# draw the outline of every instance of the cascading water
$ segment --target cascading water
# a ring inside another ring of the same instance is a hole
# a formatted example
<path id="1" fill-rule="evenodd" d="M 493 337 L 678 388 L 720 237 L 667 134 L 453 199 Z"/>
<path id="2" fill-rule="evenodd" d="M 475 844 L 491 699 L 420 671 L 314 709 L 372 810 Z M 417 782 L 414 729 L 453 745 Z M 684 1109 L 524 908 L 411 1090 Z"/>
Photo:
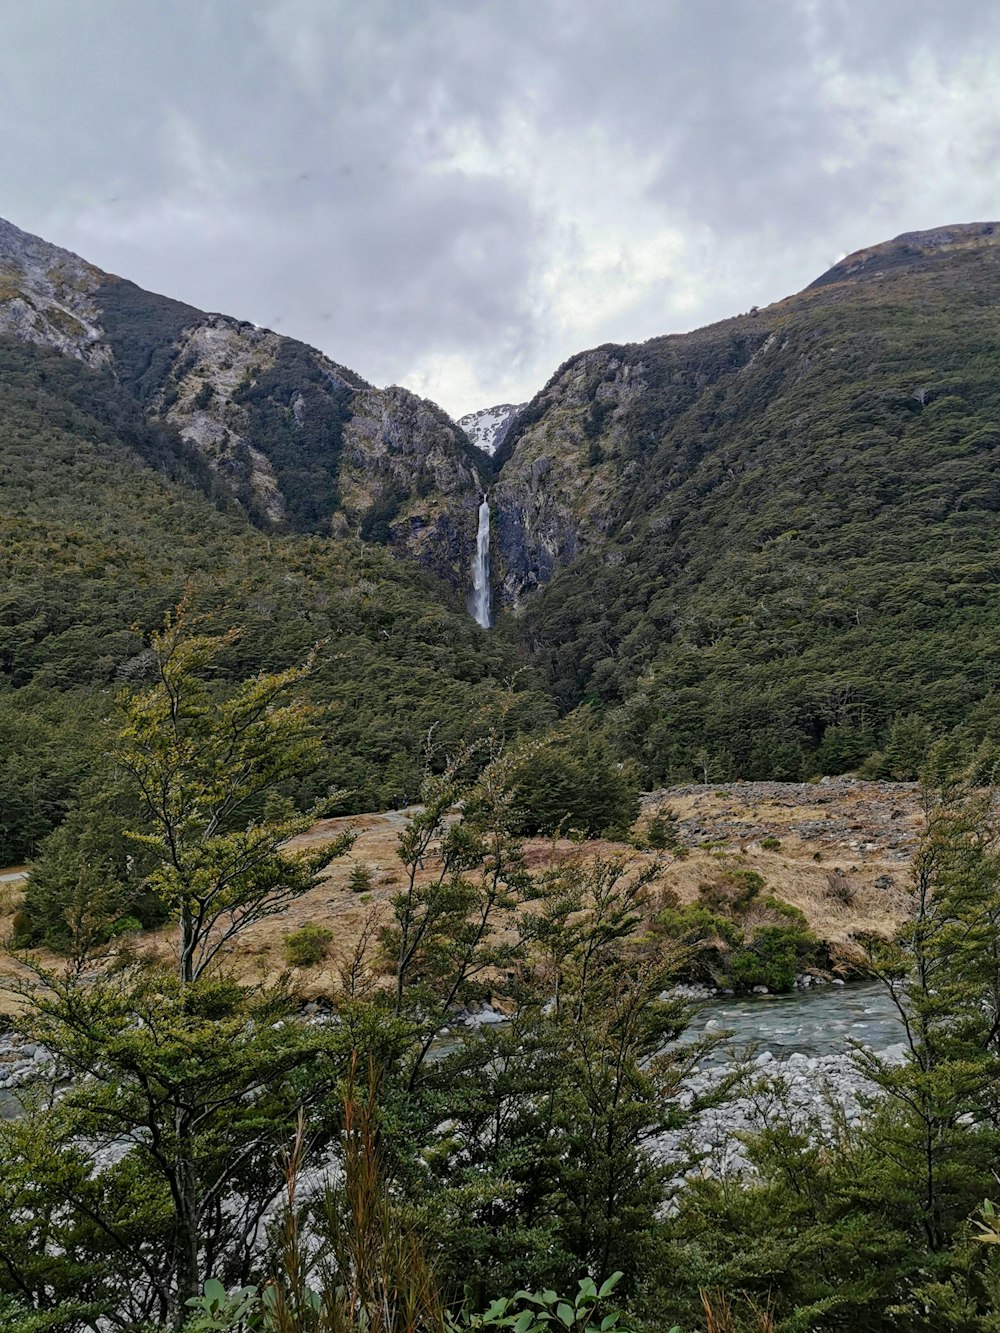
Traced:
<path id="1" fill-rule="evenodd" d="M 477 623 L 485 629 L 491 626 L 491 597 L 489 564 L 490 508 L 485 493 L 478 511 L 478 526 L 476 550 L 472 567 L 473 583 L 472 614 Z"/>

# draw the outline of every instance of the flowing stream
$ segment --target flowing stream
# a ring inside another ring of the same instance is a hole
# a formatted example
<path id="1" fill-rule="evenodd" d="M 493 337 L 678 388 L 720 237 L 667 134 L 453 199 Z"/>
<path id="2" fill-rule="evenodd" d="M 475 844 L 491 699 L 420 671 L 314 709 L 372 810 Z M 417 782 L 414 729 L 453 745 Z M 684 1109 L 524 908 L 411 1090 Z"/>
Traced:
<path id="1" fill-rule="evenodd" d="M 476 550 L 472 567 L 473 585 L 472 614 L 477 623 L 484 628 L 490 628 L 492 622 L 489 556 L 490 528 L 490 510 L 487 498 L 484 493 L 478 513 L 478 526 Z"/>
<path id="2" fill-rule="evenodd" d="M 712 1060 L 722 1062 L 729 1058 L 725 1048 L 740 1050 L 755 1044 L 760 1051 L 769 1051 L 777 1061 L 795 1054 L 811 1057 L 847 1054 L 849 1038 L 859 1041 L 880 1052 L 898 1046 L 904 1036 L 899 1016 L 884 987 L 875 981 L 838 986 L 824 986 L 785 995 L 734 997 L 707 1001 L 699 1010 L 684 1038 L 692 1040 L 708 1030 L 723 1030 L 733 1033 L 723 1049 L 713 1055 Z"/>

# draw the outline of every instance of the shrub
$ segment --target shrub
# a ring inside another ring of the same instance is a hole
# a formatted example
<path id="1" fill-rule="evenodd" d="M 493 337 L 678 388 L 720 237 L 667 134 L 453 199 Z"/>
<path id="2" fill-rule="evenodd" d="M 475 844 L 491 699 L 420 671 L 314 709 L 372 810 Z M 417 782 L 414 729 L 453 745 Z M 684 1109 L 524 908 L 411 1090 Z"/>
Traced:
<path id="1" fill-rule="evenodd" d="M 849 879 L 838 868 L 827 872 L 827 896 L 843 906 L 848 907 L 852 905 L 856 897 L 856 889 Z"/>
<path id="2" fill-rule="evenodd" d="M 699 885 L 699 901 L 713 911 L 724 911 L 733 916 L 741 915 L 758 896 L 765 885 L 763 877 L 754 870 L 727 867 L 717 879 Z"/>
<path id="3" fill-rule="evenodd" d="M 568 720 L 545 743 L 525 753 L 515 769 L 513 783 L 516 806 L 516 832 L 529 834 L 577 831 L 585 835 L 602 834 L 625 837 L 639 811 L 638 774 L 632 765 L 618 763 L 591 718 L 585 711 Z"/>
<path id="4" fill-rule="evenodd" d="M 646 825 L 645 831 L 637 841 L 641 846 L 654 850 L 675 849 L 679 846 L 678 822 L 677 816 L 668 806 L 651 815 Z"/>
<path id="5" fill-rule="evenodd" d="M 730 961 L 730 976 L 734 990 L 749 990 L 756 986 L 766 986 L 770 991 L 787 992 L 794 988 L 796 977 L 803 967 L 815 960 L 817 940 L 797 923 L 785 924 L 767 924 L 757 927 L 743 947 L 734 954 Z"/>
<path id="6" fill-rule="evenodd" d="M 308 967 L 317 965 L 326 958 L 334 934 L 329 928 L 308 922 L 297 930 L 286 935 L 283 942 L 286 961 L 291 967 Z"/>
<path id="7" fill-rule="evenodd" d="M 374 881 L 373 872 L 368 864 L 360 861 L 352 865 L 348 881 L 348 885 L 352 893 L 359 894 L 369 893 L 373 887 Z"/>
<path id="8" fill-rule="evenodd" d="M 137 934 L 143 930 L 142 922 L 136 917 L 132 915 L 124 915 L 111 923 L 106 932 L 109 938 L 114 938 L 126 934 Z"/>
<path id="9" fill-rule="evenodd" d="M 670 937 L 690 947 L 690 957 L 683 971 L 683 979 L 690 982 L 711 985 L 723 985 L 728 983 L 730 954 L 742 941 L 742 932 L 734 923 L 714 913 L 702 904 L 692 904 L 682 907 L 672 903 L 657 913 L 656 927 Z"/>
<path id="10" fill-rule="evenodd" d="M 628 1333 L 636 1327 L 621 1308 L 608 1308 L 606 1302 L 623 1274 L 616 1272 L 598 1289 L 591 1278 L 579 1280 L 577 1295 L 564 1297 L 551 1290 L 534 1293 L 522 1291 L 509 1298 L 495 1300 L 484 1314 L 464 1315 L 459 1321 L 448 1318 L 449 1333 L 457 1333 L 461 1330 L 512 1328 L 521 1333 L 544 1333 L 553 1328 L 587 1333 L 598 1328 L 616 1333 Z M 676 1326 L 670 1333 L 681 1333 Z"/>

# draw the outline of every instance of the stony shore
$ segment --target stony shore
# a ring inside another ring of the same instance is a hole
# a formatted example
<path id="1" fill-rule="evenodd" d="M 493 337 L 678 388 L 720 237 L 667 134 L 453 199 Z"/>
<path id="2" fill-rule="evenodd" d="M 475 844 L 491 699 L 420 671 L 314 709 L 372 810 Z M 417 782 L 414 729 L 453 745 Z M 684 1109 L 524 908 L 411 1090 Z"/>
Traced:
<path id="1" fill-rule="evenodd" d="M 656 1156 L 666 1164 L 695 1162 L 678 1179 L 751 1173 L 752 1168 L 746 1154 L 744 1137 L 783 1122 L 813 1142 L 831 1139 L 841 1128 L 855 1125 L 863 1116 L 866 1100 L 876 1094 L 873 1085 L 862 1075 L 850 1053 L 811 1057 L 796 1053 L 780 1061 L 765 1049 L 743 1066 L 724 1064 L 700 1070 L 687 1079 L 680 1100 L 686 1106 L 711 1094 L 726 1077 L 736 1079 L 727 1101 L 700 1111 L 685 1129 L 660 1134 L 650 1142 Z M 900 1059 L 902 1046 L 880 1052 L 887 1059 Z"/>

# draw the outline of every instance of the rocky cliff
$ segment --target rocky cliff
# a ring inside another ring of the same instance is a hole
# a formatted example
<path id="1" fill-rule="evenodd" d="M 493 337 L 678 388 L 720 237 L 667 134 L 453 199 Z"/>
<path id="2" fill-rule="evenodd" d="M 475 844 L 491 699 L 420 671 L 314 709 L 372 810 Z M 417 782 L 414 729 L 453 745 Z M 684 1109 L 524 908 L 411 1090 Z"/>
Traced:
<path id="1" fill-rule="evenodd" d="M 631 541 L 667 540 L 683 524 L 689 534 L 700 497 L 767 464 L 754 441 L 799 422 L 801 448 L 807 449 L 818 403 L 826 397 L 834 434 L 844 439 L 871 429 L 872 414 L 839 392 L 854 379 L 889 399 L 915 392 L 927 401 L 946 395 L 957 368 L 927 359 L 927 338 L 950 326 L 961 362 L 963 330 L 972 329 L 961 309 L 984 306 L 1000 269 L 1000 224 L 980 223 L 907 234 L 849 256 L 796 296 L 687 334 L 655 338 L 645 343 L 600 347 L 572 358 L 519 414 L 493 461 L 499 477 L 493 491 L 498 605 L 515 607 L 584 553 L 602 550 L 602 563 L 619 563 Z M 753 523 L 753 512 L 733 516 L 738 524 Z"/>
<path id="2" fill-rule="evenodd" d="M 0 330 L 109 371 L 150 418 L 167 422 L 198 450 L 255 523 L 264 527 L 311 533 L 350 532 L 390 546 L 461 586 L 466 580 L 474 546 L 483 460 L 462 432 L 439 408 L 400 388 L 379 389 L 313 349 L 268 330 L 149 293 L 0 220 Z"/>

